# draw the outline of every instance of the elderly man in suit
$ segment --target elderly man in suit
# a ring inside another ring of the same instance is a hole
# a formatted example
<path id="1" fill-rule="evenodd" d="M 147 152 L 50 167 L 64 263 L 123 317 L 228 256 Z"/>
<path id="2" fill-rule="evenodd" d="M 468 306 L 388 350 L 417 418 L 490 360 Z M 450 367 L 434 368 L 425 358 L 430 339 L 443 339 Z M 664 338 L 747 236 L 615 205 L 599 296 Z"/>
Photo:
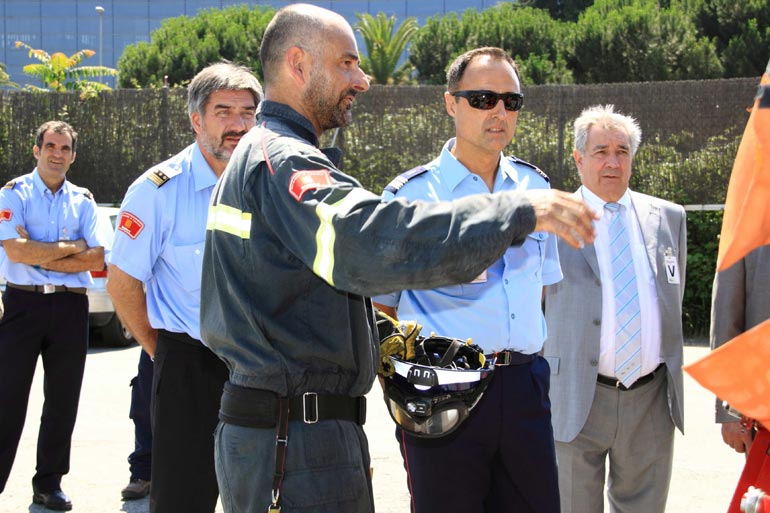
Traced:
<path id="1" fill-rule="evenodd" d="M 671 473 L 675 426 L 683 430 L 683 343 L 681 313 L 686 261 L 686 221 L 684 208 L 666 201 L 628 190 L 632 161 L 641 140 L 641 131 L 635 119 L 617 112 L 612 105 L 586 108 L 574 122 L 575 144 L 573 155 L 583 184 L 576 194 L 601 213 L 595 243 L 576 249 L 558 243 L 564 279 L 546 290 L 545 306 L 548 335 L 543 352 L 551 367 L 550 397 L 557 456 L 562 513 L 603 513 L 604 507 L 605 464 L 609 461 L 607 493 L 611 513 L 664 513 Z"/>
<path id="2" fill-rule="evenodd" d="M 718 347 L 770 318 L 770 290 L 767 286 L 767 278 L 770 274 L 770 246 L 765 245 L 756 249 L 728 268 L 716 274 L 713 286 L 710 341 L 712 350 Z M 721 400 L 717 398 L 716 411 L 716 422 L 721 424 L 721 434 L 725 443 L 739 453 L 744 453 L 749 451 L 753 438 L 753 430 L 741 425 L 738 418 L 729 414 L 722 404 Z"/>

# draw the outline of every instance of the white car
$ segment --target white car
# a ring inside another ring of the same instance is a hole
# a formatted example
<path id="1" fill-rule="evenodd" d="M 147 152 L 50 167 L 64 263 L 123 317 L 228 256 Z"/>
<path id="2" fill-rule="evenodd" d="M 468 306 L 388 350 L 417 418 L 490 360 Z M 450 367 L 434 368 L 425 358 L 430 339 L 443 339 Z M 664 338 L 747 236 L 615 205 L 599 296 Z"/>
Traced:
<path id="1" fill-rule="evenodd" d="M 115 347 L 125 347 L 134 344 L 134 338 L 124 327 L 115 312 L 111 299 L 106 291 L 107 271 L 91 272 L 94 283 L 88 290 L 89 304 L 89 318 L 92 342 L 99 340 L 105 345 Z M 97 210 L 98 222 L 97 229 L 102 233 L 104 237 L 111 241 L 114 236 L 114 229 L 119 208 L 115 207 L 99 205 Z M 5 290 L 5 279 L 0 276 L 0 289 Z"/>
<path id="2" fill-rule="evenodd" d="M 91 334 L 100 337 L 103 345 L 114 347 L 126 347 L 134 344 L 134 338 L 123 325 L 115 312 L 111 299 L 106 290 L 107 273 L 106 269 L 98 272 L 92 271 L 91 273 L 94 283 L 88 290 Z M 97 212 L 97 228 L 107 240 L 112 241 L 119 208 L 111 206 L 99 205 Z"/>

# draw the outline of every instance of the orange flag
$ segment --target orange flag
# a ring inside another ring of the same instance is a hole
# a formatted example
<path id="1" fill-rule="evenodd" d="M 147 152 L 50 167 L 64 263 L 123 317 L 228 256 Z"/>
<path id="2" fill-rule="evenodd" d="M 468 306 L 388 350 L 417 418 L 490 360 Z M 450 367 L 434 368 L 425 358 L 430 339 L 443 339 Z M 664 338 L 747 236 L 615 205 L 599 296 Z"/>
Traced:
<path id="1" fill-rule="evenodd" d="M 717 265 L 718 270 L 726 269 L 757 247 L 770 243 L 770 61 L 768 68 L 762 77 L 760 87 L 735 160 L 729 184 L 722 226 Z"/>
<path id="2" fill-rule="evenodd" d="M 762 78 L 757 96 L 735 160 L 729 185 L 722 227 L 717 266 L 718 271 L 727 269 L 751 251 L 770 242 L 770 61 Z M 693 378 L 744 415 L 759 421 L 765 426 L 770 426 L 770 319 L 738 336 L 700 360 L 684 368 Z"/>
<path id="3" fill-rule="evenodd" d="M 731 406 L 743 414 L 761 422 L 765 426 L 770 426 L 770 320 L 747 331 L 711 352 L 705 357 L 684 368 L 696 381 L 706 388 L 714 392 Z"/>

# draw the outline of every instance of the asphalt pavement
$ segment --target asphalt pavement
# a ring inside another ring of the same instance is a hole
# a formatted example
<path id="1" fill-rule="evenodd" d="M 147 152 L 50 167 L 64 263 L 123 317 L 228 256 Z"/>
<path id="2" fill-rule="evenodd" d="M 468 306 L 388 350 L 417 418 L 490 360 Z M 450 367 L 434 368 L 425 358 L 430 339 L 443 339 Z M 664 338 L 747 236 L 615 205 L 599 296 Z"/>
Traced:
<path id="1" fill-rule="evenodd" d="M 130 394 L 129 382 L 136 372 L 140 349 L 136 346 L 123 349 L 91 349 L 88 356 L 78 418 L 73 438 L 71 471 L 63 480 L 62 487 L 72 500 L 74 513 L 145 513 L 149 511 L 148 499 L 121 502 L 120 491 L 127 483 L 129 476 L 126 458 L 133 448 L 133 425 L 128 417 Z M 685 437 L 677 432 L 675 444 L 674 469 L 666 513 L 694 512 L 703 513 L 725 513 L 743 464 L 743 458 L 722 443 L 718 426 L 713 423 L 713 396 L 685 374 Z M 368 398 L 369 414 L 365 428 L 368 436 L 374 472 L 373 481 L 376 508 L 379 513 L 407 513 L 409 509 L 405 474 L 395 438 L 393 424 L 384 406 L 379 386 L 375 385 Z M 0 497 L 0 513 L 44 513 L 50 511 L 32 503 L 31 479 L 34 473 L 36 442 L 42 405 L 43 368 L 39 363 L 32 389 L 25 427 L 13 469 L 5 491 Z M 709 348 L 702 346 L 685 346 L 685 364 L 694 361 L 707 354 Z M 224 511 L 219 505 L 217 513 Z"/>

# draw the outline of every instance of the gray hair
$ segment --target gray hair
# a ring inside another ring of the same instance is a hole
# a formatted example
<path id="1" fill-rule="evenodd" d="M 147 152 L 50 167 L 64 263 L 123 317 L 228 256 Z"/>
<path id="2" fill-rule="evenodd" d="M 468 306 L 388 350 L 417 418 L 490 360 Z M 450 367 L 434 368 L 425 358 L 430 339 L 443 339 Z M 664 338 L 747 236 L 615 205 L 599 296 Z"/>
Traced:
<path id="1" fill-rule="evenodd" d="M 207 66 L 192 79 L 188 88 L 188 115 L 197 112 L 203 116 L 210 95 L 214 92 L 222 90 L 248 90 L 252 95 L 257 106 L 260 102 L 263 96 L 262 86 L 252 72 L 247 67 L 227 62 L 221 62 Z"/>
<path id="2" fill-rule="evenodd" d="M 637 120 L 631 116 L 625 115 L 615 111 L 614 105 L 610 104 L 606 105 L 597 105 L 586 108 L 574 122 L 574 147 L 581 155 L 585 155 L 588 133 L 593 125 L 597 125 L 603 128 L 619 130 L 624 132 L 629 136 L 631 148 L 630 149 L 632 158 L 638 149 L 641 142 L 642 132 Z"/>
<path id="3" fill-rule="evenodd" d="M 60 134 L 65 134 L 69 135 L 72 141 L 72 149 L 73 155 L 76 151 L 76 145 L 78 134 L 71 125 L 64 121 L 52 120 L 44 123 L 37 129 L 35 136 L 35 144 L 38 148 L 42 148 L 44 136 L 49 131 Z"/>

